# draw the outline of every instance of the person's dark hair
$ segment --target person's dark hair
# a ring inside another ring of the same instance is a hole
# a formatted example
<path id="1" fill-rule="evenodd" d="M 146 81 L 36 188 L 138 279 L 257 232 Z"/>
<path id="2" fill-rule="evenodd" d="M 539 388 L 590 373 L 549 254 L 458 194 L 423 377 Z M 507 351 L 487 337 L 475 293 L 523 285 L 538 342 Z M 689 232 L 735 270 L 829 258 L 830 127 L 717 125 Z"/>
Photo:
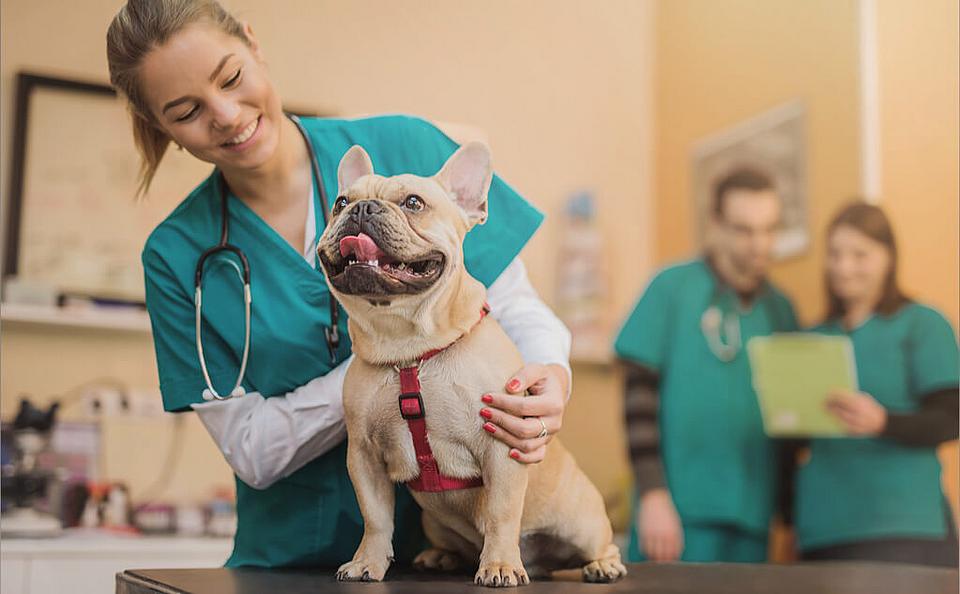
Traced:
<path id="1" fill-rule="evenodd" d="M 774 189 L 774 184 L 770 176 L 757 169 L 749 167 L 739 167 L 732 170 L 722 177 L 714 187 L 713 204 L 713 215 L 720 220 L 724 215 L 724 208 L 726 200 L 732 190 L 739 190 L 760 191 Z"/>
<path id="2" fill-rule="evenodd" d="M 858 200 L 841 209 L 829 224 L 827 231 L 827 239 L 840 227 L 844 226 L 853 228 L 887 248 L 890 255 L 890 267 L 885 280 L 881 298 L 875 310 L 882 315 L 887 316 L 894 314 L 902 307 L 911 301 L 900 288 L 897 279 L 897 267 L 898 253 L 894 233 L 888 218 L 881 208 Z M 827 320 L 840 319 L 846 312 L 842 301 L 836 294 L 830 284 L 829 277 L 824 277 L 827 296 Z"/>
<path id="3" fill-rule="evenodd" d="M 228 13 L 214 0 L 128 0 L 112 20 L 106 35 L 107 58 L 111 83 L 118 92 L 127 99 L 133 126 L 134 141 L 141 157 L 138 196 L 142 196 L 148 189 L 170 141 L 169 137 L 159 129 L 142 93 L 139 71 L 143 58 L 152 50 L 161 45 L 188 25 L 205 22 L 249 44 L 241 23 Z"/>

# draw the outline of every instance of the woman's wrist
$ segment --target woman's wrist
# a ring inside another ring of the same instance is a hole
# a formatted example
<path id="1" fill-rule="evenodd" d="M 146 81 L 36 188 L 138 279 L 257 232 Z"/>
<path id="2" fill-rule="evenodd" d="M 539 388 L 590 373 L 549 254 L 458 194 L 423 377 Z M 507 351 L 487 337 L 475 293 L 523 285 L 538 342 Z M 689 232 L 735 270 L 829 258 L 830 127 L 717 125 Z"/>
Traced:
<path id="1" fill-rule="evenodd" d="M 568 401 L 572 391 L 572 371 L 568 365 L 564 365 L 557 363 L 551 363 L 546 365 L 555 375 Z"/>

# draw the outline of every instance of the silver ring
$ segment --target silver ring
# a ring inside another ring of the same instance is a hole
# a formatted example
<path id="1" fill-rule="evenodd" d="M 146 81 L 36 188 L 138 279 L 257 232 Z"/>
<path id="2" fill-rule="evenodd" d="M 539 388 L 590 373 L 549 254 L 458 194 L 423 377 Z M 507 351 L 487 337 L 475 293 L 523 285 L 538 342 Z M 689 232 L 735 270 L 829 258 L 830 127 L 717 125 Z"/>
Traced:
<path id="1" fill-rule="evenodd" d="M 541 417 L 536 417 L 539 422 L 540 423 L 542 428 L 541 432 L 537 435 L 537 439 L 540 439 L 545 437 L 548 435 L 548 431 Z"/>

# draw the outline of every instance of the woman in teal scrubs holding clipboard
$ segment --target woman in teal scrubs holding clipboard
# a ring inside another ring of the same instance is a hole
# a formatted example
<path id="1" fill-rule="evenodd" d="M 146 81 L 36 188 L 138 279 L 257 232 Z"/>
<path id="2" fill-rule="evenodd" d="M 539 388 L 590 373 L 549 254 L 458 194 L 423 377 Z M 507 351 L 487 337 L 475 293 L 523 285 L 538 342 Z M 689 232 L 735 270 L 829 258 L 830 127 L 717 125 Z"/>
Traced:
<path id="1" fill-rule="evenodd" d="M 958 346 L 952 326 L 938 311 L 906 298 L 897 285 L 897 249 L 889 221 L 878 207 L 856 202 L 842 210 L 829 225 L 826 277 L 829 308 L 826 321 L 813 331 L 850 337 L 854 347 L 860 392 L 841 391 L 830 395 L 827 408 L 846 426 L 847 439 L 812 439 L 809 460 L 798 469 L 794 525 L 804 560 L 852 559 L 956 566 L 958 550 L 954 520 L 941 489 L 941 470 L 935 447 L 958 436 Z"/>

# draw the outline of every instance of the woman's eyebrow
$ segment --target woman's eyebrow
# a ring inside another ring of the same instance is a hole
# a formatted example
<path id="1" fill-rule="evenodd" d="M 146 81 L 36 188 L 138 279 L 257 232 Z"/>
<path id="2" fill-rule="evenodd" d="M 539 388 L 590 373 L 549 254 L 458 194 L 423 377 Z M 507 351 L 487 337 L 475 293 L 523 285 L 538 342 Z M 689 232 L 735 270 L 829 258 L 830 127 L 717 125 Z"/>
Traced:
<path id="1" fill-rule="evenodd" d="M 222 58 L 217 66 L 209 78 L 210 83 L 214 81 L 220 73 L 229 58 L 233 57 L 234 55 L 233 53 L 229 53 Z"/>
<path id="2" fill-rule="evenodd" d="M 164 113 L 169 109 L 188 101 L 189 101 L 189 97 L 185 96 L 169 102 L 165 104 L 161 112 Z"/>
<path id="3" fill-rule="evenodd" d="M 209 78 L 210 82 L 214 81 L 220 73 L 228 60 L 236 54 L 230 53 L 222 58 Z M 185 96 L 166 103 L 161 111 L 164 113 L 169 109 L 189 100 L 189 97 Z"/>

